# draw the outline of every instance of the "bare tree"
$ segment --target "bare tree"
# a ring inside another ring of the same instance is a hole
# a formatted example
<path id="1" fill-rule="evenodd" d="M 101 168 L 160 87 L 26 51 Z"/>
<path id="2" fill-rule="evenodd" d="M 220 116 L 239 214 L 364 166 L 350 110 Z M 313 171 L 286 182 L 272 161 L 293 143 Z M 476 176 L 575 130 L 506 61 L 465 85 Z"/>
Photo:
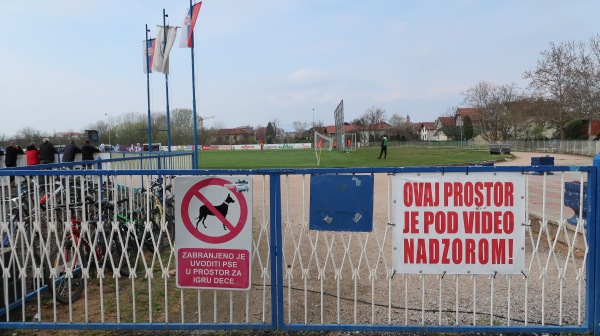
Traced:
<path id="1" fill-rule="evenodd" d="M 147 116 L 141 113 L 130 112 L 117 118 L 117 121 L 113 120 L 113 134 L 118 134 L 118 138 L 113 142 L 125 145 L 129 144 L 147 143 Z M 109 141 L 107 137 L 105 141 Z"/>
<path id="2" fill-rule="evenodd" d="M 276 118 L 271 121 L 271 124 L 275 132 L 275 139 L 273 139 L 274 143 L 281 142 L 283 142 L 284 135 L 285 131 L 280 127 L 281 123 L 277 118 Z"/>
<path id="3" fill-rule="evenodd" d="M 40 131 L 31 127 L 26 127 L 16 132 L 16 134 L 15 138 L 22 141 L 27 143 L 32 142 L 34 142 L 38 144 L 41 143 L 41 142 L 43 138 L 48 136 L 47 134 Z"/>
<path id="4" fill-rule="evenodd" d="M 308 123 L 306 122 L 298 121 L 294 121 L 293 124 L 294 130 L 296 134 L 301 134 L 306 131 L 308 127 Z"/>
<path id="5" fill-rule="evenodd" d="M 371 140 L 375 140 L 376 131 L 381 124 L 385 123 L 386 117 L 386 112 L 384 108 L 378 107 L 373 106 L 368 109 L 356 120 L 356 125 L 362 126 L 361 129 L 361 136 L 360 140 L 363 145 L 368 145 Z"/>
<path id="6" fill-rule="evenodd" d="M 187 145 L 193 143 L 193 113 L 191 109 L 175 109 L 170 112 L 171 130 L 171 139 L 172 145 Z M 204 143 L 201 141 L 206 137 L 201 136 L 202 138 L 200 143 Z"/>
<path id="7" fill-rule="evenodd" d="M 588 44 L 579 44 L 579 62 L 577 72 L 580 79 L 579 85 L 582 98 L 581 101 L 582 103 L 581 110 L 591 118 L 600 118 L 600 34 L 597 34 L 589 39 Z"/>
<path id="8" fill-rule="evenodd" d="M 477 127 L 482 131 L 481 135 L 485 140 L 490 141 L 509 140 L 513 124 L 511 120 L 512 115 L 511 104 L 520 98 L 520 94 L 518 93 L 516 84 L 512 84 L 498 85 L 483 81 L 463 92 L 464 99 L 464 103 L 473 107 L 482 109 L 481 116 L 477 123 Z"/>
<path id="9" fill-rule="evenodd" d="M 409 122 L 407 123 L 405 118 L 396 113 L 394 113 L 390 118 L 389 122 L 391 127 L 392 135 L 396 140 L 404 141 L 411 140 L 412 136 L 412 124 Z"/>
<path id="10" fill-rule="evenodd" d="M 574 42 L 568 42 L 557 45 L 553 43 L 550 44 L 550 50 L 546 50 L 541 53 L 542 58 L 538 61 L 535 69 L 524 73 L 524 78 L 531 80 L 529 87 L 533 92 L 534 98 L 550 100 L 555 102 L 555 109 L 548 114 L 549 120 L 555 128 L 559 131 L 561 139 L 566 139 L 566 128 L 572 123 L 584 117 L 588 111 L 581 110 L 581 88 L 581 75 L 582 67 L 577 65 L 581 60 L 581 47 Z"/>
<path id="11" fill-rule="evenodd" d="M 93 123 L 87 125 L 85 129 L 98 131 L 99 138 L 99 142 L 104 143 L 108 143 L 108 138 L 109 130 L 111 129 L 111 125 L 108 120 L 100 120 Z M 114 133 L 115 128 L 118 128 L 120 124 L 118 121 L 118 118 L 111 117 L 113 128 L 112 132 Z"/>
<path id="12" fill-rule="evenodd" d="M 224 129 L 226 128 L 225 122 L 221 120 L 217 120 L 212 123 L 213 127 L 211 127 L 217 130 Z"/>

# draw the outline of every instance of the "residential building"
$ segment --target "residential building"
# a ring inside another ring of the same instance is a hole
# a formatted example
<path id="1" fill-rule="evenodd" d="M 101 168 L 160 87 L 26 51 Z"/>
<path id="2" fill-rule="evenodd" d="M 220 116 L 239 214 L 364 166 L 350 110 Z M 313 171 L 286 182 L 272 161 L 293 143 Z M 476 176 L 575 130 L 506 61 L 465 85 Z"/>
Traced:
<path id="1" fill-rule="evenodd" d="M 435 122 L 423 122 L 421 123 L 420 132 L 420 139 L 423 141 L 435 141 L 435 133 L 436 129 L 435 126 Z"/>
<path id="2" fill-rule="evenodd" d="M 215 144 L 226 144 L 230 145 L 237 144 L 245 144 L 256 143 L 256 138 L 253 132 L 249 130 L 242 128 L 235 128 L 231 129 L 223 129 L 217 130 L 211 142 Z"/>

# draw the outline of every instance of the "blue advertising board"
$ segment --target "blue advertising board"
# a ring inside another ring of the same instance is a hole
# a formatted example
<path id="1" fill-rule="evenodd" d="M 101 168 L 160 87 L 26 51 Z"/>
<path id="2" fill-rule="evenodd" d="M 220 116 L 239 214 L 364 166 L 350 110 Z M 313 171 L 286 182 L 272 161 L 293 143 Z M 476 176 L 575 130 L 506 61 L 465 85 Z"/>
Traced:
<path id="1" fill-rule="evenodd" d="M 334 231 L 363 232 L 371 232 L 373 227 L 373 203 L 374 181 L 373 175 L 363 175 L 312 175 L 310 189 L 310 221 L 309 226 L 311 230 Z"/>

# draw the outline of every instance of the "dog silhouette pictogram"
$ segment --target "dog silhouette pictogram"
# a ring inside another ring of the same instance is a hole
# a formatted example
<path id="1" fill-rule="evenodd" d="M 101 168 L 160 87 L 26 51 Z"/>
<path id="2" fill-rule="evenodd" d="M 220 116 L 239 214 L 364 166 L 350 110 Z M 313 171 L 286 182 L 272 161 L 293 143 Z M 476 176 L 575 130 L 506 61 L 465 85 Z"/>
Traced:
<path id="1" fill-rule="evenodd" d="M 199 210 L 199 217 L 197 217 L 196 230 L 198 230 L 198 224 L 201 222 L 205 229 L 206 228 L 205 221 L 208 215 L 215 216 L 215 215 L 206 205 L 202 205 Z M 214 208 L 225 218 L 228 212 L 228 208 L 230 203 L 236 203 L 231 197 L 229 193 L 225 201 L 221 204 Z M 223 229 L 227 230 L 227 226 L 223 225 Z"/>

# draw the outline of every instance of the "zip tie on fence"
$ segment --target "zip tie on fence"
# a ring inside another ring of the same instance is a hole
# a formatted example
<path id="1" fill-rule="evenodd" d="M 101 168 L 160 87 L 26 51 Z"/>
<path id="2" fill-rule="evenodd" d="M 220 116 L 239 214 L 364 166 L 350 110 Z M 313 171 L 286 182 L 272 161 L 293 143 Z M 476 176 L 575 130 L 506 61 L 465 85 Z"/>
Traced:
<path id="1" fill-rule="evenodd" d="M 391 275 L 390 279 L 394 279 L 393 278 L 396 273 L 396 270 L 394 270 L 392 276 Z"/>
<path id="2" fill-rule="evenodd" d="M 499 273 L 496 271 L 495 270 L 493 277 L 495 279 L 497 274 Z"/>
<path id="3" fill-rule="evenodd" d="M 527 276 L 524 271 L 521 271 L 521 274 L 523 274 L 525 278 L 526 280 L 527 278 Z"/>
<path id="4" fill-rule="evenodd" d="M 469 166 L 467 166 L 466 169 L 466 174 L 468 177 L 469 173 Z"/>
<path id="5" fill-rule="evenodd" d="M 387 223 L 387 225 L 394 226 L 396 226 L 396 224 L 392 223 Z"/>
<path id="6" fill-rule="evenodd" d="M 445 275 L 447 272 L 448 271 L 444 271 L 442 275 L 441 274 L 441 279 L 443 279 Z"/>

